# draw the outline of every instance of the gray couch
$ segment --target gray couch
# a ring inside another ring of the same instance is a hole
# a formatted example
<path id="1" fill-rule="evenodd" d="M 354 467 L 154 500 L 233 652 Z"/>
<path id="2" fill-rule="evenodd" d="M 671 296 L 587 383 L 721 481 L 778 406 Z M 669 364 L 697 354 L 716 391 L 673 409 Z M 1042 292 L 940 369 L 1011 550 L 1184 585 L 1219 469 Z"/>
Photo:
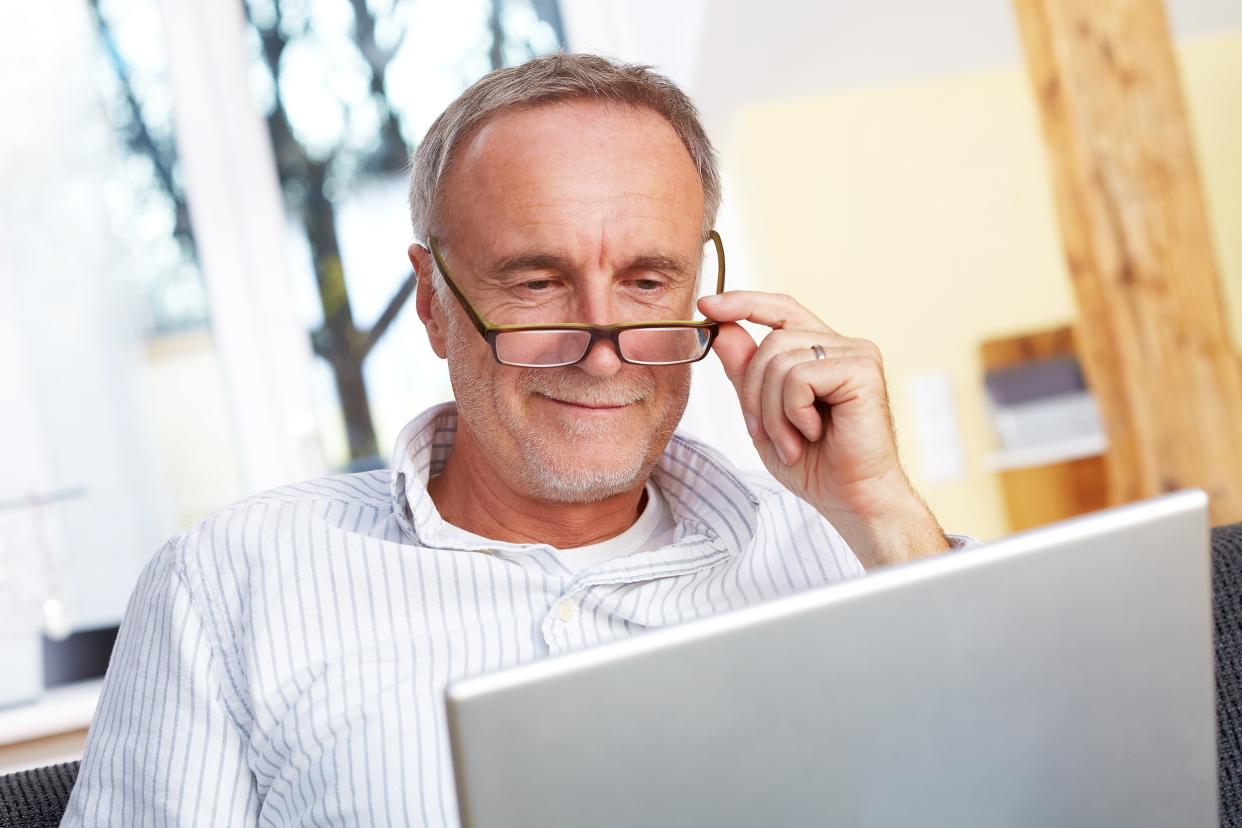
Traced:
<path id="1" fill-rule="evenodd" d="M 43 767 L 0 777 L 0 828 L 43 828 L 58 825 L 63 814 L 78 771 L 78 762 L 73 762 Z"/>

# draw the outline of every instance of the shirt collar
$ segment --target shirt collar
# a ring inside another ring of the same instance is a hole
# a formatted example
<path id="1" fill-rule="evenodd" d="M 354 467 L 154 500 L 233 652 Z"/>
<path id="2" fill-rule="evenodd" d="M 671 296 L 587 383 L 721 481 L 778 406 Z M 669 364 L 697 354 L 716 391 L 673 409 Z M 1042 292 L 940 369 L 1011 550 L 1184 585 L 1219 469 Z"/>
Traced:
<path id="1" fill-rule="evenodd" d="M 690 438 L 675 433 L 651 476 L 668 501 L 678 526 L 676 538 L 698 533 L 724 546 L 731 554 L 738 554 L 751 542 L 757 519 L 758 496 L 743 482 L 736 469 L 715 451 Z M 409 422 L 401 431 L 395 443 L 390 484 L 393 513 L 405 534 L 419 546 L 444 547 L 441 537 L 445 523 L 427 491 L 427 480 L 441 471 L 455 441 L 458 415 L 455 402 L 436 405 Z M 506 544 L 491 542 L 477 545 L 477 551 L 503 546 L 509 551 L 552 548 L 546 545 Z"/>

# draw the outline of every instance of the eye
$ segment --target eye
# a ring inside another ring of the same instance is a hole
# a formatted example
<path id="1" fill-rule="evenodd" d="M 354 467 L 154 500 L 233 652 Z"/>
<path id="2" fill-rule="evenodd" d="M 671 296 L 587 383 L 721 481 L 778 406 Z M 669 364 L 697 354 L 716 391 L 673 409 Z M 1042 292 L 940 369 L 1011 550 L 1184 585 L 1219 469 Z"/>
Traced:
<path id="1" fill-rule="evenodd" d="M 629 283 L 641 292 L 654 292 L 660 290 L 665 286 L 661 280 L 646 278 L 631 279 Z"/>
<path id="2" fill-rule="evenodd" d="M 555 280 L 551 279 L 536 279 L 521 283 L 520 287 L 525 290 L 532 292 L 546 292 L 556 284 Z"/>

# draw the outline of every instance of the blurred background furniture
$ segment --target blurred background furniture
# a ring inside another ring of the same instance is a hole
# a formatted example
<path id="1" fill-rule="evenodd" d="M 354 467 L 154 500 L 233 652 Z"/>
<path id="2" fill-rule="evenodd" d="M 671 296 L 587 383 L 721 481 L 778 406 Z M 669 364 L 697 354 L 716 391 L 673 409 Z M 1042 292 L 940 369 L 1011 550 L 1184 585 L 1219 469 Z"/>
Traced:
<path id="1" fill-rule="evenodd" d="M 59 824 L 78 773 L 79 762 L 70 762 L 29 770 L 0 777 L 0 828 L 53 828 Z"/>
<path id="2" fill-rule="evenodd" d="M 1212 532 L 1214 614 L 1216 659 L 1219 768 L 1218 775 L 1220 790 L 1222 828 L 1236 828 L 1242 825 L 1242 522 L 1216 528 Z"/>
<path id="3" fill-rule="evenodd" d="M 984 340 L 980 349 L 986 395 L 999 449 L 989 457 L 989 465 L 998 475 L 1009 528 L 1017 532 L 1106 507 L 1108 495 L 1104 456 L 1108 444 L 1094 399 L 1082 375 L 1071 325 Z"/>
<path id="4" fill-rule="evenodd" d="M 95 712 L 103 680 L 101 678 L 71 683 L 46 691 L 36 702 L 0 709 L 0 774 L 70 761 L 81 757 L 88 728 Z"/>

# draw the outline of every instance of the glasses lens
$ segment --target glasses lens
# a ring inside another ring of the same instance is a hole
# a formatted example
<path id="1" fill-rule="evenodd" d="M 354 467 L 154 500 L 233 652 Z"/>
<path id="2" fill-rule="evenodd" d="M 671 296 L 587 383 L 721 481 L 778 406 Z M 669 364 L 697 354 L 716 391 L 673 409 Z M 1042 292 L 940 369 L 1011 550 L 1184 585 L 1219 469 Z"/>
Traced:
<path id="1" fill-rule="evenodd" d="M 670 327 L 666 328 L 640 328 L 621 331 L 619 335 L 619 344 L 623 357 L 630 362 L 655 365 L 670 364 L 693 361 L 703 356 L 710 338 L 710 329 L 697 327 Z"/>
<path id="2" fill-rule="evenodd" d="M 575 363 L 584 355 L 590 340 L 590 333 L 586 331 L 566 330 L 547 331 L 501 331 L 496 337 L 496 355 L 499 361 L 506 364 L 523 367 L 552 367 Z"/>

